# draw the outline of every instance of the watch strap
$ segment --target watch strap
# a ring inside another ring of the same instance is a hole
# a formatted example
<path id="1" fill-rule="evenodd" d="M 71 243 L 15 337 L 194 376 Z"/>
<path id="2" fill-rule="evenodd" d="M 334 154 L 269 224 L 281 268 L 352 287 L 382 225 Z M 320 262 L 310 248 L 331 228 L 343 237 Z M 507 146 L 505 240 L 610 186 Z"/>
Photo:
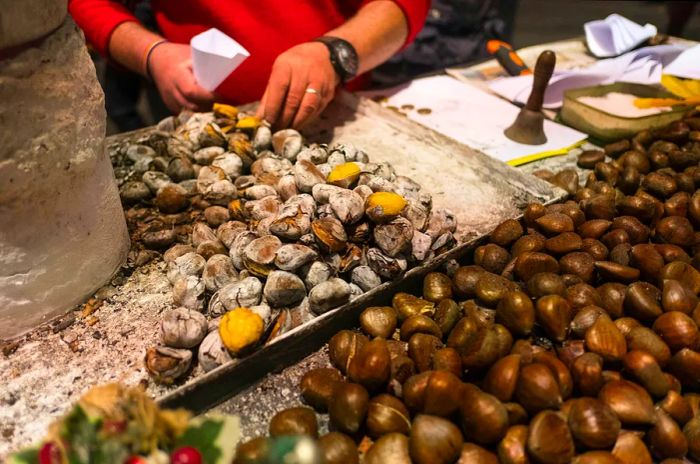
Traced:
<path id="1" fill-rule="evenodd" d="M 340 59 L 336 48 L 337 44 L 341 44 L 351 51 L 354 56 L 355 62 L 357 62 L 357 53 L 351 43 L 344 39 L 330 36 L 324 36 L 314 39 L 314 41 L 322 43 L 328 48 L 330 55 L 330 60 L 331 64 L 343 83 L 345 83 L 355 77 L 356 72 L 351 72 L 345 67 Z"/>

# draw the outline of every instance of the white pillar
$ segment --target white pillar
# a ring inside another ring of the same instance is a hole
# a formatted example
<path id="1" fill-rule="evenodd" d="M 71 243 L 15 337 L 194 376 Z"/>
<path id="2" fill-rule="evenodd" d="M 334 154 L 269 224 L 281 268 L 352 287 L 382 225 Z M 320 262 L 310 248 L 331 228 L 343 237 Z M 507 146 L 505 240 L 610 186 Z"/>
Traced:
<path id="1" fill-rule="evenodd" d="M 65 0 L 1 0 L 0 50 L 49 35 L 0 62 L 0 338 L 13 338 L 70 309 L 107 282 L 124 261 L 129 247 L 128 234 L 111 165 L 104 144 L 106 118 L 103 93 L 96 78 L 94 66 L 86 50 L 82 33 L 70 18 L 65 16 Z"/>

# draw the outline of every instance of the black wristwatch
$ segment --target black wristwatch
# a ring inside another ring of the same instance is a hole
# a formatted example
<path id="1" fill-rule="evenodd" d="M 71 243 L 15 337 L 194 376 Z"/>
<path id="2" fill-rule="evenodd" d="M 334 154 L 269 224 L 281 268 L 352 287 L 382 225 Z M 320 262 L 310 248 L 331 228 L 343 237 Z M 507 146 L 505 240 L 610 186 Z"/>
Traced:
<path id="1" fill-rule="evenodd" d="M 327 36 L 323 36 L 314 40 L 327 46 L 330 53 L 330 60 L 333 67 L 343 83 L 347 82 L 357 75 L 358 67 L 358 56 L 354 47 L 347 41 L 341 38 Z"/>

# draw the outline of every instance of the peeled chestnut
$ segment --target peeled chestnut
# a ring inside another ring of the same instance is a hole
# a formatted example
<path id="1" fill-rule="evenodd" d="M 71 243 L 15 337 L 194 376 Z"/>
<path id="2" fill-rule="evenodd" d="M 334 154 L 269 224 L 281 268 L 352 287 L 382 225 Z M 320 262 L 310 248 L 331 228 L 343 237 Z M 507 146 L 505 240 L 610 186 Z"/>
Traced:
<path id="1" fill-rule="evenodd" d="M 412 461 L 417 464 L 450 464 L 456 460 L 462 447 L 463 439 L 460 429 L 450 421 L 437 416 L 425 415 L 419 415 L 413 420 L 409 442 L 409 450 Z"/>
<path id="2" fill-rule="evenodd" d="M 391 307 L 376 307 L 367 307 L 360 315 L 360 324 L 363 331 L 373 337 L 390 338 L 397 326 L 397 317 L 395 309 Z"/>
<path id="3" fill-rule="evenodd" d="M 322 412 L 326 411 L 334 389 L 337 383 L 343 381 L 342 376 L 338 370 L 333 368 L 319 368 L 308 371 L 302 378 L 300 385 L 301 394 L 306 403 L 318 411 Z"/>
<path id="4" fill-rule="evenodd" d="M 610 447 L 614 444 L 617 438 L 621 425 L 620 421 L 612 410 L 606 405 L 597 399 L 584 397 L 573 400 L 568 415 L 568 423 L 575 440 L 580 443 L 589 448 L 596 449 L 602 449 Z"/>
<path id="5" fill-rule="evenodd" d="M 496 444 L 505 434 L 509 424 L 508 413 L 503 404 L 494 396 L 482 391 L 472 384 L 465 384 L 460 407 L 462 430 L 467 440 L 486 445 Z"/>
<path id="6" fill-rule="evenodd" d="M 575 450 L 573 439 L 569 428 L 565 419 L 559 413 L 552 411 L 542 411 L 534 417 L 529 426 L 527 442 L 527 449 L 530 455 L 538 462 L 550 464 L 568 464 L 572 460 Z"/>
<path id="7" fill-rule="evenodd" d="M 318 437 L 318 426 L 315 413 L 312 409 L 304 407 L 295 407 L 280 411 L 271 419 L 269 427 L 269 432 L 271 436 L 296 435 L 308 435 L 314 437 Z"/>
<path id="8" fill-rule="evenodd" d="M 369 401 L 369 395 L 366 389 L 361 385 L 354 383 L 348 383 L 342 382 L 337 384 L 328 406 L 329 416 L 330 422 L 339 430 L 346 433 L 352 434 L 358 431 L 364 422 L 367 413 Z"/>
<path id="9" fill-rule="evenodd" d="M 404 404 L 397 398 L 388 394 L 381 394 L 371 399 L 369 403 L 366 421 L 367 430 L 370 436 L 374 438 L 378 438 L 389 433 L 396 432 L 406 434 L 410 432 L 411 421 L 408 410 Z"/>
<path id="10" fill-rule="evenodd" d="M 342 433 L 336 432 L 331 432 L 319 438 L 318 443 L 323 459 L 324 464 L 359 464 L 359 456 L 357 448 L 354 441 L 348 436 Z"/>
<path id="11" fill-rule="evenodd" d="M 447 275 L 437 272 L 431 272 L 425 276 L 423 284 L 423 296 L 426 300 L 438 303 L 442 300 L 448 298 L 452 298 L 452 281 Z"/>
<path id="12" fill-rule="evenodd" d="M 341 330 L 332 337 L 329 341 L 329 357 L 332 364 L 339 369 L 342 373 L 346 373 L 351 360 L 368 341 L 367 337 L 359 333 L 348 330 Z"/>
<path id="13" fill-rule="evenodd" d="M 350 381 L 363 385 L 370 391 L 376 390 L 386 384 L 390 378 L 391 370 L 391 362 L 389 350 L 386 341 L 382 339 L 375 339 L 364 344 L 350 361 L 347 373 Z"/>

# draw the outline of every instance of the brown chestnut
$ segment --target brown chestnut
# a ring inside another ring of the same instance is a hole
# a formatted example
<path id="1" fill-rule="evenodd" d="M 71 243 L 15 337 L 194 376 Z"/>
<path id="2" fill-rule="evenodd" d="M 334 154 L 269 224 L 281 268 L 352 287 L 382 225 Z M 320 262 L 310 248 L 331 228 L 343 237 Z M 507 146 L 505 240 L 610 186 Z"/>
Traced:
<path id="1" fill-rule="evenodd" d="M 387 434 L 396 432 L 405 434 L 407 435 L 410 431 L 411 422 L 408 410 L 404 404 L 397 398 L 391 395 L 385 394 L 381 394 L 371 399 L 369 403 L 366 421 L 367 430 L 370 436 L 375 439 Z"/>
<path id="2" fill-rule="evenodd" d="M 409 442 L 409 450 L 412 461 L 417 464 L 450 464 L 456 460 L 462 447 L 463 437 L 458 427 L 448 420 L 435 416 L 420 414 L 413 420 Z"/>
<path id="3" fill-rule="evenodd" d="M 294 435 L 308 435 L 314 437 L 318 437 L 318 426 L 316 416 L 312 409 L 304 407 L 295 407 L 283 410 L 274 415 L 269 424 L 269 432 L 271 436 Z"/>
<path id="4" fill-rule="evenodd" d="M 437 272 L 431 272 L 425 276 L 423 284 L 423 297 L 427 300 L 438 304 L 441 300 L 448 298 L 452 298 L 452 280 L 445 274 Z M 502 250 L 504 251 L 508 254 L 507 250 Z"/>
<path id="5" fill-rule="evenodd" d="M 397 316 L 394 307 L 368 307 L 361 313 L 359 318 L 361 327 L 364 332 L 373 337 L 390 338 L 397 326 Z"/>
<path id="6" fill-rule="evenodd" d="M 390 433 L 379 438 L 368 450 L 364 457 L 364 464 L 384 464 L 388 463 L 405 464 L 411 463 L 411 458 L 409 452 L 409 440 L 407 436 L 399 433 Z"/>
<path id="7" fill-rule="evenodd" d="M 340 431 L 351 434 L 356 433 L 360 428 L 364 422 L 367 413 L 369 402 L 369 395 L 366 389 L 360 384 L 342 382 L 337 384 L 328 406 L 330 423 Z"/>
<path id="8" fill-rule="evenodd" d="M 553 411 L 542 411 L 533 418 L 528 429 L 527 448 L 528 452 L 536 461 L 551 464 L 569 464 L 574 456 L 575 448 L 572 436 L 566 421 L 561 414 Z"/>
<path id="9" fill-rule="evenodd" d="M 350 361 L 347 373 L 349 380 L 362 385 L 370 391 L 378 389 L 387 383 L 390 377 L 391 371 L 391 362 L 389 350 L 386 341 L 382 339 L 375 339 L 364 344 L 357 353 Z"/>
<path id="10" fill-rule="evenodd" d="M 323 412 L 327 410 L 329 400 L 337 383 L 343 381 L 342 376 L 338 370 L 333 368 L 319 368 L 308 371 L 302 378 L 300 385 L 301 394 L 304 401 L 318 411 Z"/>
<path id="11" fill-rule="evenodd" d="M 323 460 L 324 464 L 359 464 L 359 454 L 354 441 L 348 436 L 339 432 L 331 432 L 319 438 L 318 444 Z"/>

